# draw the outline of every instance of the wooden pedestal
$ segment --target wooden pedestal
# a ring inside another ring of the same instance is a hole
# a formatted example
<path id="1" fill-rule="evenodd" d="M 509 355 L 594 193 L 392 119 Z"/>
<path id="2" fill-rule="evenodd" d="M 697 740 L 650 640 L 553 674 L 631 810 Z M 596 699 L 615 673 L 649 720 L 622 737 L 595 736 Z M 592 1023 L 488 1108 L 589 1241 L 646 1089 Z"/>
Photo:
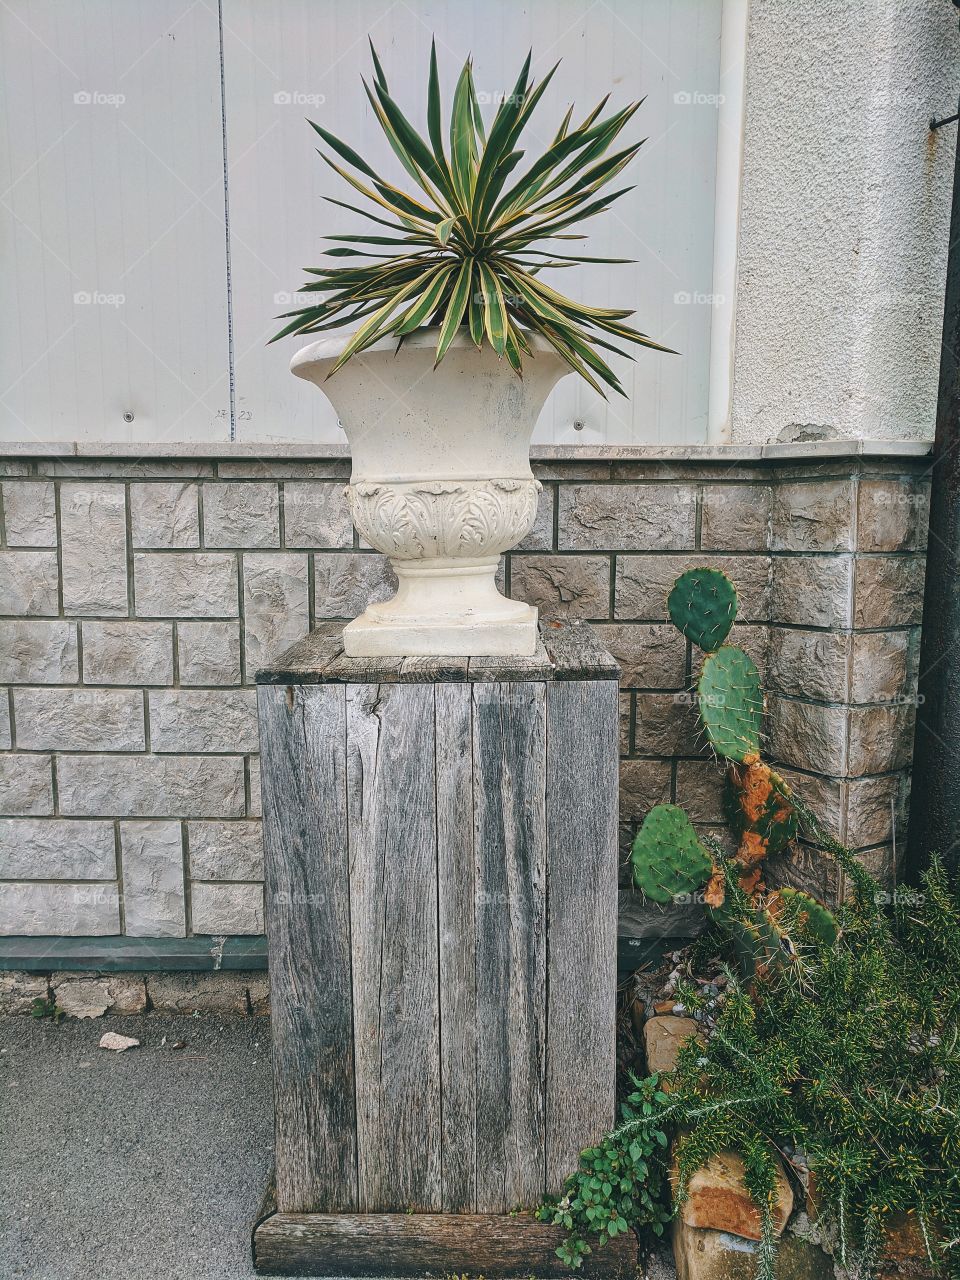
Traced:
<path id="1" fill-rule="evenodd" d="M 539 652 L 531 659 L 346 659 L 337 627 L 317 630 L 257 677 L 261 744 L 267 927 L 271 982 L 276 1120 L 275 1212 L 266 1211 L 253 1234 L 256 1268 L 283 1274 L 548 1276 L 565 1272 L 553 1253 L 561 1234 L 515 1213 L 558 1191 L 583 1147 L 596 1140 L 614 1120 L 618 751 L 618 668 L 587 627 L 543 625 Z M 624 1246 L 595 1253 L 595 1273 L 616 1273 L 625 1263 Z"/>

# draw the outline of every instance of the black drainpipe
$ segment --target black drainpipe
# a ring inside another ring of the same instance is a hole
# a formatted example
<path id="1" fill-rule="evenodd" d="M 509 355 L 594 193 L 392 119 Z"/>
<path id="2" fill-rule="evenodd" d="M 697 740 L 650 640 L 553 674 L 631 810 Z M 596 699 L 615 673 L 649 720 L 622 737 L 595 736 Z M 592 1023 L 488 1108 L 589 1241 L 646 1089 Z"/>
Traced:
<path id="1" fill-rule="evenodd" d="M 931 501 L 919 670 L 918 709 L 907 847 L 901 877 L 914 884 L 933 853 L 939 853 L 952 871 L 960 867 L 960 573 L 960 320 L 960 133 L 958 129 L 948 256 L 935 438 L 931 468 Z M 932 130 L 958 119 L 954 116 L 930 123 Z"/>

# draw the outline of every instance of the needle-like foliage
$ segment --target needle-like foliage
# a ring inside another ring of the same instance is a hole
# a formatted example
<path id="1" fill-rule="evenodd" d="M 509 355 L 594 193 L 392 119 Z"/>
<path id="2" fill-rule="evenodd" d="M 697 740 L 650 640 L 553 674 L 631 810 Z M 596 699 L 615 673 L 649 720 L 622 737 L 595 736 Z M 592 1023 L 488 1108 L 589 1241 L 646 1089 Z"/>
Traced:
<path id="1" fill-rule="evenodd" d="M 391 334 L 401 339 L 425 324 L 438 327 L 436 364 L 464 324 L 478 349 L 485 341 L 521 375 L 523 356 L 531 353 L 531 335 L 541 336 L 569 366 L 603 395 L 603 383 L 624 395 L 622 385 L 597 348 L 633 358 L 617 342 L 668 350 L 625 323 L 633 311 L 591 307 L 558 293 L 540 278 L 541 270 L 594 262 L 619 263 L 630 259 L 596 258 L 533 247 L 542 242 L 584 239 L 569 227 L 607 209 L 632 187 L 604 190 L 637 155 L 641 142 L 610 151 L 641 103 L 634 103 L 603 118 L 606 98 L 575 127 L 569 108 L 548 148 L 530 162 L 519 147 L 520 137 L 557 66 L 538 82 L 531 79 L 529 54 L 511 93 L 503 98 L 488 129 L 484 126 L 469 58 L 461 71 L 452 104 L 448 129 L 444 129 L 435 44 L 431 52 L 427 98 L 427 138 L 415 129 L 390 95 L 383 68 L 371 43 L 374 71 L 372 85 L 363 80 L 368 100 L 396 156 L 418 189 L 412 196 L 378 175 L 359 154 L 320 125 L 310 122 L 326 146 L 318 152 L 330 167 L 378 211 L 327 198 L 377 225 L 369 234 L 332 236 L 328 257 L 359 260 L 346 265 L 306 268 L 315 279 L 299 291 L 324 296 L 282 317 L 293 317 L 275 338 L 358 325 L 331 372 L 381 338 Z"/>

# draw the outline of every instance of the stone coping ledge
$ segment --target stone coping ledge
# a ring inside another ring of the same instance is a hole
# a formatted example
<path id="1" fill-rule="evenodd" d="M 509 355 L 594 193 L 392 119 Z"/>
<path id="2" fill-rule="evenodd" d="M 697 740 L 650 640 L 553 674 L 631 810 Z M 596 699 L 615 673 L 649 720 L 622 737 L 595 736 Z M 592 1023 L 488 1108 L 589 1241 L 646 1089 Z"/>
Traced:
<path id="1" fill-rule="evenodd" d="M 924 458 L 932 452 L 932 440 L 836 439 L 804 443 L 774 443 L 762 445 L 533 445 L 530 458 L 535 461 L 670 461 L 677 462 L 818 460 L 836 458 Z M 286 460 L 339 459 L 351 456 L 348 444 L 317 441 L 290 443 L 258 442 L 169 442 L 149 443 L 78 441 L 16 441 L 0 443 L 0 458 L 84 458 L 91 459 L 180 458 Z"/>

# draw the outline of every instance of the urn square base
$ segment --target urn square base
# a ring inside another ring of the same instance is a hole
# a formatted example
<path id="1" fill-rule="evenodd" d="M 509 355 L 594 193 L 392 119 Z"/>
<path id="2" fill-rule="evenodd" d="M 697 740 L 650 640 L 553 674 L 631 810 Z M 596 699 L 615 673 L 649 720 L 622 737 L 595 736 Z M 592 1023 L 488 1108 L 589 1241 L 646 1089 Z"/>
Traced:
<path id="1" fill-rule="evenodd" d="M 477 655 L 531 657 L 535 654 L 538 640 L 537 609 L 527 605 L 527 616 L 513 621 L 466 621 L 446 624 L 434 622 L 406 622 L 386 618 L 379 620 L 364 614 L 346 625 L 343 632 L 343 645 L 346 656 L 359 658 L 388 656 L 409 657 Z"/>

